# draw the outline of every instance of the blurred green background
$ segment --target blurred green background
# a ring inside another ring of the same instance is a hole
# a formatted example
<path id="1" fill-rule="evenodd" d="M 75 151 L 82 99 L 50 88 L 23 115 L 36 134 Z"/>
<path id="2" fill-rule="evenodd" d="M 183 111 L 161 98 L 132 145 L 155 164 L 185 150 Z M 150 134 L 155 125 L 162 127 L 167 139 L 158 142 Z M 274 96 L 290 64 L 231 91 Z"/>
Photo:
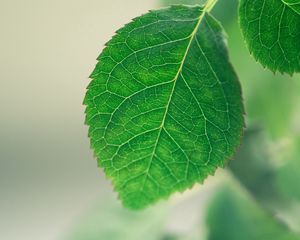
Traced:
<path id="1" fill-rule="evenodd" d="M 87 128 L 84 124 L 84 107 L 82 103 L 89 76 L 104 45 L 113 35 L 115 31 L 135 17 L 151 9 L 178 3 L 196 4 L 204 1 L 185 0 L 110 0 L 63 1 L 53 0 L 0 0 L 0 18 L 1 40 L 0 48 L 1 84 L 0 105 L 1 109 L 0 142 L 0 239 L 11 240 L 128 240 L 150 239 L 157 240 L 187 240 L 194 239 L 225 240 L 300 239 L 300 76 L 275 75 L 254 61 L 245 47 L 237 21 L 237 0 L 220 0 L 212 14 L 222 22 L 228 35 L 228 45 L 232 61 L 242 84 L 246 109 L 247 129 L 243 143 L 235 159 L 226 170 L 219 169 L 214 177 L 210 177 L 205 183 L 141 212 L 131 212 L 123 209 L 111 185 L 97 165 L 89 146 Z"/>

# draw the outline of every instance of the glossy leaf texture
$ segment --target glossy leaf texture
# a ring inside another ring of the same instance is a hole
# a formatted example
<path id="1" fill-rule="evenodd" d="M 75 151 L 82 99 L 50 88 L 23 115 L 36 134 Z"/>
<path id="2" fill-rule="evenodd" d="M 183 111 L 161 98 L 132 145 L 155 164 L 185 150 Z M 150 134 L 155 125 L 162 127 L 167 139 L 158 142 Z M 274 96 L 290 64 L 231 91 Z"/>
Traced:
<path id="1" fill-rule="evenodd" d="M 274 72 L 278 71 L 282 73 L 287 73 L 291 75 L 296 72 L 300 72 L 300 4 L 300 0 L 263 0 L 259 1 L 255 0 L 241 0 L 239 12 L 240 18 L 240 25 L 246 42 L 251 53 L 263 66 L 268 68 Z"/>
<path id="2" fill-rule="evenodd" d="M 99 57 L 99 61 L 91 76 L 92 80 L 89 86 L 84 102 L 87 106 L 86 113 L 86 122 L 89 126 L 89 136 L 100 166 L 104 168 L 108 178 L 112 179 L 115 188 L 125 206 L 132 209 L 141 209 L 163 198 L 169 197 L 172 193 L 190 188 L 197 182 L 202 182 L 208 175 L 213 174 L 218 167 L 223 167 L 226 161 L 233 156 L 239 145 L 244 125 L 243 116 L 243 108 L 240 85 L 237 77 L 229 61 L 223 29 L 217 21 L 204 11 L 202 7 L 173 6 L 169 8 L 150 12 L 136 19 L 118 31 Z"/>

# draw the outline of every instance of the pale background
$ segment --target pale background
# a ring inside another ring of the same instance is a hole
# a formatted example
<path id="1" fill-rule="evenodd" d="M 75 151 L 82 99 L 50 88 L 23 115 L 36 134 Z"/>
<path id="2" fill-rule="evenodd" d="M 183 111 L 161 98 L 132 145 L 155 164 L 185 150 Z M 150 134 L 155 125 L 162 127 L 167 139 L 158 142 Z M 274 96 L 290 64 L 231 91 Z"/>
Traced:
<path id="1" fill-rule="evenodd" d="M 0 109 L 1 113 L 0 128 L 0 239 L 11 240 L 49 240 L 62 238 L 65 233 L 93 203 L 99 201 L 107 194 L 112 194 L 109 184 L 97 166 L 89 147 L 87 128 L 84 124 L 84 109 L 82 103 L 89 75 L 96 63 L 96 58 L 101 51 L 105 42 L 109 40 L 115 31 L 133 18 L 155 7 L 156 0 L 115 0 L 111 1 L 97 0 L 74 1 L 68 0 L 0 0 Z"/>

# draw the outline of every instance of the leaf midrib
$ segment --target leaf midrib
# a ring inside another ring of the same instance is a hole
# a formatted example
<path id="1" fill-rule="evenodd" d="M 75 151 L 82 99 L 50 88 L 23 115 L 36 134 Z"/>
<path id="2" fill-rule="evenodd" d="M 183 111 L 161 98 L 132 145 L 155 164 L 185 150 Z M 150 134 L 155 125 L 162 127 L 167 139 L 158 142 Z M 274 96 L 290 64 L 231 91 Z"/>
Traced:
<path id="1" fill-rule="evenodd" d="M 162 123 L 159 129 L 158 134 L 151 157 L 149 164 L 146 171 L 146 175 L 142 188 L 144 187 L 151 165 L 156 151 L 161 134 L 165 124 L 165 122 L 169 108 L 174 92 L 178 78 L 182 72 L 183 68 L 184 65 L 189 52 L 194 39 L 195 39 L 197 33 L 204 17 L 207 11 L 208 11 L 207 8 L 203 8 L 200 15 L 198 19 L 198 21 L 193 31 L 190 36 L 190 40 L 187 46 L 183 59 L 175 76 L 173 81 L 174 81 L 172 89 L 167 104 L 162 121 Z"/>

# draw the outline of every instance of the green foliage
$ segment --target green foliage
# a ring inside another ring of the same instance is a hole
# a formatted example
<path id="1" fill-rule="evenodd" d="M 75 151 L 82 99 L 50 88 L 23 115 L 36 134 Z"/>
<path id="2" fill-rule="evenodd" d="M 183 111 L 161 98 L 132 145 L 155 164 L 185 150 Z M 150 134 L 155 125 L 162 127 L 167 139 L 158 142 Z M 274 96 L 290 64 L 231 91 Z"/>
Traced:
<path id="1" fill-rule="evenodd" d="M 260 129 L 256 128 L 249 128 L 245 133 L 242 144 L 234 160 L 229 164 L 229 168 L 235 177 L 254 197 L 260 201 L 268 200 L 272 198 L 276 195 L 275 178 L 275 168 L 272 164 L 268 146 L 264 132 Z"/>
<path id="2" fill-rule="evenodd" d="M 298 14 L 300 15 L 300 1 L 298 0 L 283 0 L 281 1 L 293 10 Z"/>
<path id="3" fill-rule="evenodd" d="M 300 28 L 299 0 L 285 0 L 287 1 L 271 0 L 258 1 L 252 0 L 241 0 L 239 13 L 240 17 L 240 26 L 249 49 L 255 58 L 257 60 L 265 67 L 267 67 L 274 72 L 279 71 L 279 72 L 292 74 L 295 72 L 300 72 Z"/>
<path id="4" fill-rule="evenodd" d="M 109 201 L 93 208 L 81 221 L 74 232 L 67 236 L 66 240 L 131 240 L 135 239 L 148 240 L 163 240 L 164 232 L 164 226 L 166 219 L 167 207 L 161 208 L 151 209 L 141 212 L 133 212 L 125 209 L 111 201 Z"/>
<path id="5" fill-rule="evenodd" d="M 269 214 L 262 209 L 247 193 L 243 192 L 237 187 L 227 187 L 216 196 L 209 209 L 207 222 L 209 229 L 209 234 L 208 239 L 211 240 L 256 240 L 264 239 L 281 240 L 299 240 L 300 237 L 289 231 L 289 229 L 284 225 L 278 222 Z"/>
<path id="6" fill-rule="evenodd" d="M 288 153 L 284 155 L 285 159 L 285 164 L 279 169 L 277 175 L 276 173 L 277 183 L 279 188 L 283 195 L 289 199 L 297 200 L 300 201 L 300 187 L 299 189 L 300 177 L 299 171 L 300 167 L 300 138 L 299 138 L 295 140 L 294 141 L 288 149 Z"/>
<path id="7" fill-rule="evenodd" d="M 225 0 L 220 0 L 222 1 L 218 1 L 218 4 L 214 6 L 214 7 L 211 12 L 213 16 L 214 16 L 224 25 L 229 23 L 236 19 L 237 15 L 237 11 L 235 11 L 237 9 L 238 5 L 238 0 L 229 0 L 231 1 Z M 162 6 L 167 6 L 177 4 L 198 5 L 196 4 L 201 5 L 205 4 L 206 0 L 160 0 Z M 229 10 L 234 9 L 234 11 Z M 223 10 L 226 9 L 226 11 Z"/>
<path id="8" fill-rule="evenodd" d="M 214 173 L 217 167 L 223 167 L 226 160 L 232 157 L 239 144 L 243 128 L 243 109 L 240 86 L 228 58 L 223 30 L 219 23 L 201 7 L 174 6 L 163 10 L 153 11 L 138 18 L 118 31 L 99 57 L 99 62 L 91 76 L 92 79 L 84 102 L 87 106 L 86 113 L 86 122 L 89 126 L 89 134 L 92 146 L 99 160 L 99 165 L 104 168 L 107 176 L 111 178 L 125 206 L 134 209 L 143 208 L 159 199 L 167 197 L 175 191 L 182 191 L 205 179 L 208 175 Z"/>

